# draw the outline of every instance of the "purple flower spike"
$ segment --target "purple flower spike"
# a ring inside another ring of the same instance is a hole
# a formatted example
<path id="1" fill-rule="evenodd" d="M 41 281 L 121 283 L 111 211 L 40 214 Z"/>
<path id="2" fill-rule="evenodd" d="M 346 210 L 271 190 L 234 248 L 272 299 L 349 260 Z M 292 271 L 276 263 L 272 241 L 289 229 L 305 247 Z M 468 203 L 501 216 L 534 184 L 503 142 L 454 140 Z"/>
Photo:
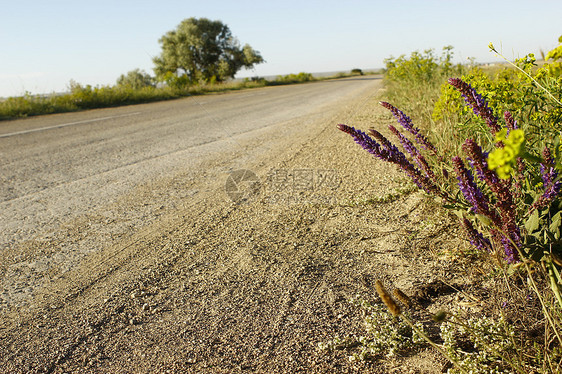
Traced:
<path id="1" fill-rule="evenodd" d="M 502 129 L 498 123 L 498 119 L 488 105 L 484 98 L 473 89 L 470 84 L 466 83 L 458 78 L 451 78 L 447 81 L 459 91 L 467 103 L 472 109 L 475 114 L 485 120 L 488 126 L 493 133 L 494 134 Z"/>
<path id="2" fill-rule="evenodd" d="M 468 139 L 462 146 L 465 153 L 469 156 L 476 171 L 480 179 L 486 183 L 494 194 L 496 198 L 494 209 L 490 211 L 490 217 L 497 227 L 501 227 L 503 231 L 509 235 L 510 240 L 501 234 L 501 242 L 504 247 L 507 261 L 510 262 L 517 262 L 519 258 L 517 248 L 513 247 L 513 243 L 520 247 L 521 243 L 520 230 L 516 223 L 515 219 L 517 215 L 513 195 L 508 181 L 503 181 L 498 178 L 495 172 L 488 169 L 485 154 L 477 143 L 473 139 Z"/>
<path id="3" fill-rule="evenodd" d="M 353 137 L 356 143 L 376 157 L 384 161 L 390 162 L 395 164 L 407 174 L 416 184 L 420 188 L 429 194 L 435 194 L 444 198 L 448 198 L 428 177 L 424 175 L 413 165 L 409 162 L 404 154 L 381 134 L 378 131 L 370 129 L 370 133 L 376 139 L 373 139 L 363 132 L 352 127 L 339 123 L 338 127 L 340 130 L 349 134 Z"/>
<path id="4" fill-rule="evenodd" d="M 414 159 L 418 165 L 424 172 L 427 177 L 431 179 L 435 179 L 435 175 L 429 166 L 425 158 L 418 150 L 412 142 L 411 142 L 401 133 L 393 126 L 389 125 L 390 131 L 397 136 L 400 142 L 403 147 Z"/>
<path id="5" fill-rule="evenodd" d="M 544 187 L 544 194 L 531 206 L 530 211 L 539 208 L 543 208 L 549 205 L 560 193 L 562 186 L 562 181 L 558 179 L 558 173 L 554 166 L 555 162 L 549 149 L 545 147 L 543 151 L 543 156 L 545 163 L 541 163 L 540 168 L 541 175 Z"/>
<path id="6" fill-rule="evenodd" d="M 405 155 L 393 144 L 389 141 L 380 133 L 374 129 L 370 129 L 369 134 L 373 136 L 377 141 L 379 141 L 383 149 L 382 153 L 385 155 L 388 155 L 386 161 L 392 162 L 400 166 L 403 165 L 409 164 Z"/>
<path id="7" fill-rule="evenodd" d="M 553 158 L 549 149 L 545 147 L 542 153 L 544 159 L 544 163 L 541 163 L 541 175 L 545 186 L 553 184 L 558 174 L 554 168 L 555 162 Z"/>
<path id="8" fill-rule="evenodd" d="M 380 106 L 381 105 L 391 111 L 394 116 L 397 120 L 400 125 L 409 132 L 416 137 L 416 141 L 425 149 L 431 150 L 435 154 L 437 154 L 436 148 L 429 141 L 426 137 L 421 134 L 419 129 L 414 126 L 411 120 L 408 116 L 398 109 L 392 105 L 386 102 L 380 102 Z"/>
<path id="9" fill-rule="evenodd" d="M 519 230 L 516 232 L 512 232 L 510 236 L 511 240 L 502 235 L 501 241 L 504 247 L 506 261 L 511 264 L 514 263 L 519 262 L 519 254 L 517 250 L 513 245 L 511 241 L 514 241 L 517 246 L 521 247 Z"/>
<path id="10" fill-rule="evenodd" d="M 473 166 L 480 180 L 486 183 L 491 187 L 501 182 L 500 181 L 496 173 L 488 168 L 487 159 L 487 153 L 483 152 L 480 146 L 472 139 L 467 139 L 461 147 L 468 156 L 472 162 L 472 166 Z"/>
<path id="11" fill-rule="evenodd" d="M 381 158 L 381 153 L 380 145 L 378 143 L 363 132 L 352 127 L 342 124 L 337 125 L 340 130 L 351 135 L 354 139 L 357 144 L 358 144 L 364 149 L 375 156 Z"/>
<path id="12" fill-rule="evenodd" d="M 343 124 L 339 124 L 338 127 L 340 130 L 349 134 L 354 138 L 355 142 L 361 146 L 364 149 L 376 157 L 384 161 L 391 162 L 407 169 L 413 167 L 407 160 L 404 154 L 395 146 L 379 133 L 374 130 L 371 130 L 372 135 L 378 140 L 373 139 L 362 131 Z"/>
<path id="13" fill-rule="evenodd" d="M 492 220 L 496 224 L 502 224 L 496 213 L 489 210 L 489 203 L 487 198 L 478 187 L 475 182 L 472 173 L 465 167 L 461 157 L 455 156 L 452 160 L 454 169 L 457 175 L 458 185 L 460 190 L 467 201 L 472 205 L 472 209 L 475 213 L 484 215 Z"/>
<path id="14" fill-rule="evenodd" d="M 474 228 L 472 224 L 467 218 L 461 219 L 461 224 L 465 229 L 467 233 L 470 243 L 479 249 L 489 252 L 491 251 L 491 244 L 490 240 L 486 238 L 479 232 Z"/>
<path id="15" fill-rule="evenodd" d="M 488 168 L 485 155 L 473 139 L 468 139 L 462 146 L 463 149 L 471 159 L 474 167 L 480 179 L 484 181 L 495 195 L 497 200 L 495 206 L 500 213 L 502 224 L 514 225 L 514 220 L 516 216 L 514 198 L 510 186 L 509 181 L 503 181 L 498 178 L 495 172 L 492 171 Z"/>
<path id="16" fill-rule="evenodd" d="M 436 195 L 448 200 L 449 198 L 446 193 L 439 189 L 432 179 L 426 175 L 424 175 L 408 161 L 402 152 L 401 152 L 384 137 L 384 136 L 374 129 L 370 129 L 369 131 L 385 148 L 390 150 L 399 154 L 399 158 L 397 157 L 398 162 L 392 160 L 388 160 L 398 165 L 413 181 L 416 185 L 427 193 Z"/>
<path id="17" fill-rule="evenodd" d="M 514 119 L 512 115 L 509 111 L 505 111 L 507 112 L 504 112 L 504 118 L 506 122 L 506 126 L 508 129 L 509 130 L 513 130 L 518 129 L 517 123 L 515 119 Z"/>

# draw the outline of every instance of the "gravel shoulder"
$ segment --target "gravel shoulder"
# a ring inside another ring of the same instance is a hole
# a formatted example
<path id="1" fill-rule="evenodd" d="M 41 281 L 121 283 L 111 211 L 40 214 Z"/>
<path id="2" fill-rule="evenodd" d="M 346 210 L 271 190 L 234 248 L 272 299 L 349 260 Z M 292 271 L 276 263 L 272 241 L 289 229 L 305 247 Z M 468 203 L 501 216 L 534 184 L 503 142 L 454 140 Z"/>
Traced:
<path id="1" fill-rule="evenodd" d="M 470 283 L 469 279 L 454 278 L 446 272 L 452 258 L 435 259 L 436 255 L 464 245 L 446 218 L 430 207 L 421 192 L 402 194 L 387 202 L 368 202 L 369 198 L 389 196 L 403 186 L 405 180 L 393 167 L 374 160 L 334 126 L 342 122 L 361 128 L 385 126 L 392 119 L 377 104 L 377 90 L 370 89 L 344 99 L 341 103 L 297 119 L 232 136 L 213 146 L 224 151 L 202 159 L 196 172 L 178 170 L 175 174 L 151 179 L 120 198 L 65 222 L 53 233 L 25 242 L 13 250 L 1 253 L 4 279 L 17 279 L 24 272 L 40 272 L 31 301 L 21 300 L 1 308 L 0 324 L 0 371 L 8 373 L 121 373 L 188 372 L 199 373 L 368 373 L 404 372 L 439 373 L 445 369 L 444 360 L 428 348 L 391 361 L 350 363 L 345 353 L 320 351 L 317 344 L 341 336 L 365 334 L 360 311 L 348 302 L 356 293 L 373 300 L 375 279 L 380 279 L 411 294 L 440 278 L 455 283 Z M 225 183 L 233 170 L 249 170 L 259 178 L 259 186 L 239 180 L 237 185 L 246 199 L 234 203 L 225 190 Z M 35 253 L 56 256 L 62 248 L 92 248 L 75 262 L 56 261 L 40 262 Z M 135 226 L 135 230 L 108 230 L 108 223 Z M 454 295 L 435 295 L 443 304 Z M 24 258 L 28 268 L 13 266 Z M 248 150 L 259 150 L 260 157 L 251 156 Z M 233 161 L 225 166 L 224 157 Z"/>

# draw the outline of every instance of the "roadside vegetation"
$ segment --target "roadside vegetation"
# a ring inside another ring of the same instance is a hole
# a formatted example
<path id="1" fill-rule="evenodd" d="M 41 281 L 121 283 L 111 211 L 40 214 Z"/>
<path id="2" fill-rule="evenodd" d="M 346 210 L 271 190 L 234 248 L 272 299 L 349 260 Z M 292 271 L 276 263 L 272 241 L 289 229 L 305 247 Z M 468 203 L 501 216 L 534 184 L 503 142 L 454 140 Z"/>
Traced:
<path id="1" fill-rule="evenodd" d="M 431 345 L 450 361 L 449 373 L 562 373 L 562 231 L 562 206 L 560 173 L 562 168 L 562 37 L 560 46 L 549 52 L 540 67 L 532 54 L 492 69 L 471 65 L 452 65 L 452 47 L 445 47 L 440 57 L 431 50 L 386 60 L 385 82 L 387 90 L 382 104 L 395 118 L 399 126 L 390 125 L 388 130 L 394 141 L 372 128 L 367 133 L 342 123 L 338 128 L 352 136 L 355 142 L 378 159 L 397 165 L 433 202 L 437 201 L 449 218 L 457 222 L 474 250 L 469 253 L 461 251 L 453 255 L 460 257 L 471 256 L 471 260 L 459 262 L 458 274 L 471 274 L 483 292 L 473 298 L 476 309 L 466 305 L 449 305 L 436 313 L 426 310 L 398 288 L 389 293 L 389 286 L 377 281 L 374 302 L 355 300 L 356 305 L 364 310 L 367 333 L 362 337 L 348 341 L 340 339 L 321 345 L 326 349 L 349 349 L 350 360 L 375 359 L 390 357 L 423 345 Z M 502 55 L 490 44 L 491 53 Z"/>

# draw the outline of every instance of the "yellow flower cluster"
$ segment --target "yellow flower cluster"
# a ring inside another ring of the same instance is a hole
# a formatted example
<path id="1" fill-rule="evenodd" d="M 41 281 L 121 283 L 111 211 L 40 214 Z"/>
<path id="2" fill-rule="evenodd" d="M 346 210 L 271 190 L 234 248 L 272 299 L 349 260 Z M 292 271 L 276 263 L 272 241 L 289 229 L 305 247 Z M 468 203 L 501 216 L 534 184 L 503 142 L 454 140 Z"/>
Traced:
<path id="1" fill-rule="evenodd" d="M 523 130 L 519 129 L 512 130 L 507 135 L 507 130 L 505 128 L 495 134 L 495 142 L 502 142 L 504 146 L 503 148 L 497 148 L 488 155 L 488 167 L 491 171 L 495 169 L 498 176 L 502 179 L 508 179 L 510 176 L 517 159 L 522 154 L 524 147 L 525 135 Z"/>

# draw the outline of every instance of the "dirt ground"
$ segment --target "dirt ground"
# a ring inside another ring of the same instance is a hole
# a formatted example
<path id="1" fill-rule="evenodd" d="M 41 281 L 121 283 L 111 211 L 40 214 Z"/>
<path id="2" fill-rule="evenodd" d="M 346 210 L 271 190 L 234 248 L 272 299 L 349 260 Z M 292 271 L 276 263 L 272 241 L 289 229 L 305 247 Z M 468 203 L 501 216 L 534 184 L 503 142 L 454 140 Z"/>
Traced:
<path id="1" fill-rule="evenodd" d="M 264 129 L 264 135 L 282 138 L 281 145 L 264 153 L 262 158 L 246 160 L 239 167 L 249 172 L 209 174 L 212 164 L 197 175 L 180 175 L 139 186 L 134 196 L 129 196 L 128 207 L 141 206 L 157 192 L 174 194 L 176 201 L 171 207 L 163 207 L 159 218 L 140 230 L 115 238 L 106 238 L 107 245 L 89 255 L 77 266 L 67 270 L 54 267 L 31 303 L 3 308 L 0 315 L 0 373 L 427 373 L 446 372 L 447 362 L 430 348 L 404 354 L 395 359 L 350 363 L 346 351 L 325 352 L 317 344 L 339 337 L 365 334 L 361 311 L 348 302 L 355 294 L 369 300 L 375 300 L 374 282 L 379 278 L 389 287 L 398 287 L 411 296 L 425 290 L 428 309 L 463 300 L 462 294 L 436 286 L 445 282 L 462 288 L 472 283 L 471 276 L 447 271 L 453 266 L 460 267 L 454 253 L 465 244 L 455 222 L 435 208 L 421 192 L 406 193 L 384 202 L 367 201 L 371 198 L 386 197 L 404 187 L 405 179 L 395 168 L 373 159 L 335 126 L 342 122 L 364 129 L 393 122 L 391 117 L 377 105 L 377 97 L 371 95 L 343 107 L 338 114 L 293 129 L 290 137 L 285 137 L 287 129 Z M 69 240 L 80 240 L 94 232 L 103 235 L 104 217 L 91 216 L 70 222 L 56 237 L 24 244 L 32 250 L 38 247 L 47 252 Z M 5 266 L 11 259 L 4 253 Z"/>

